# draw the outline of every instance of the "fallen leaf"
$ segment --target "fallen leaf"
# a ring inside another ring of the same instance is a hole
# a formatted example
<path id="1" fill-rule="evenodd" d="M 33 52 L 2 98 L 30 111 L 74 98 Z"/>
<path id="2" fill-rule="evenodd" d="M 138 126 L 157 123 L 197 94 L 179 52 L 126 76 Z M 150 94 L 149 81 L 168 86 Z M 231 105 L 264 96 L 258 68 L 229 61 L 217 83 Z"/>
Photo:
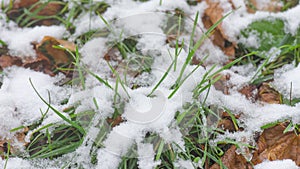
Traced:
<path id="1" fill-rule="evenodd" d="M 25 8 L 29 7 L 34 4 L 38 2 L 40 0 L 17 0 L 15 1 L 14 1 L 13 5 L 13 9 Z"/>
<path id="2" fill-rule="evenodd" d="M 264 83 L 259 87 L 258 92 L 258 99 L 261 101 L 272 104 L 280 104 L 281 102 L 281 96 L 279 92 L 278 92 L 274 89 L 267 83 Z"/>
<path id="3" fill-rule="evenodd" d="M 4 55 L 8 55 L 8 51 L 9 51 L 6 45 L 3 45 L 1 42 L 1 38 L 0 40 L 0 56 Z"/>
<path id="4" fill-rule="evenodd" d="M 13 2 L 13 8 L 11 9 L 6 13 L 9 19 L 16 21 L 22 17 L 23 17 L 18 24 L 21 26 L 26 26 L 27 23 L 31 23 L 31 25 L 29 26 L 43 25 L 47 26 L 56 25 L 60 23 L 60 21 L 56 19 L 52 18 L 44 19 L 40 19 L 39 17 L 31 16 L 28 14 L 26 14 L 24 9 L 29 10 L 29 12 L 34 13 L 38 16 L 54 16 L 60 13 L 60 12 L 63 8 L 63 4 L 60 2 L 52 2 L 44 3 L 40 2 L 37 0 L 18 0 Z M 21 22 L 25 20 L 28 22 L 24 23 Z"/>
<path id="5" fill-rule="evenodd" d="M 236 130 L 232 121 L 232 120 L 225 118 L 226 119 L 222 119 L 218 121 L 217 127 L 223 129 L 221 130 L 226 130 L 224 131 L 229 130 L 227 131 L 232 132 L 236 131 Z"/>
<path id="6" fill-rule="evenodd" d="M 239 90 L 237 91 L 240 93 L 245 96 L 246 96 L 246 98 L 253 102 L 255 102 L 256 101 L 258 96 L 257 95 L 257 87 L 254 85 L 247 85 L 243 87 Z"/>
<path id="7" fill-rule="evenodd" d="M 8 141 L 6 140 L 0 140 L 0 155 L 3 161 L 3 159 L 5 159 L 6 154 L 7 156 L 8 150 Z"/>
<path id="8" fill-rule="evenodd" d="M 58 49 L 53 47 L 56 46 L 62 46 L 72 52 L 75 52 L 76 48 L 76 45 L 72 42 L 67 41 L 59 39 L 49 36 L 45 36 L 39 44 L 33 44 L 36 51 L 37 57 L 36 59 L 31 59 L 24 62 L 23 66 L 26 68 L 30 68 L 36 71 L 44 72 L 45 73 L 51 76 L 53 76 L 58 72 L 56 68 L 61 67 L 65 67 L 72 68 L 72 63 L 74 60 L 70 53 L 62 49 Z M 63 73 L 68 77 L 72 77 L 73 75 L 73 71 L 58 71 Z M 55 71 L 57 72 L 52 72 Z"/>
<path id="9" fill-rule="evenodd" d="M 29 68 L 38 72 L 44 72 L 44 73 L 49 75 L 52 76 L 56 75 L 52 72 L 52 67 L 49 60 L 45 58 L 44 59 L 41 57 L 37 57 L 36 59 L 30 60 L 25 61 L 23 65 L 21 65 L 25 68 Z"/>
<path id="10" fill-rule="evenodd" d="M 263 132 L 259 138 L 257 143 L 258 147 L 257 151 L 254 154 L 253 161 L 252 159 L 253 164 L 258 164 L 264 161 L 265 160 L 271 160 L 269 161 L 277 160 L 290 159 L 294 161 L 299 167 L 300 165 L 300 136 L 295 134 L 294 131 L 290 131 L 285 133 L 283 133 L 286 128 L 285 124 L 282 123 L 267 129 L 263 131 Z"/>
<path id="11" fill-rule="evenodd" d="M 230 42 L 228 38 L 228 37 L 223 30 L 222 25 L 223 24 L 219 24 L 215 29 L 211 37 L 212 40 L 214 44 L 221 48 L 226 55 L 230 57 L 230 59 L 233 59 L 235 55 L 235 49 L 236 43 L 234 42 Z M 212 0 L 206 0 L 207 5 L 208 3 L 208 8 L 206 9 L 204 14 L 202 18 L 203 23 L 206 29 L 210 28 L 211 26 L 221 19 L 222 19 L 223 15 L 223 9 L 220 5 L 220 3 Z M 233 7 L 234 8 L 233 4 L 229 1 Z"/>
<path id="12" fill-rule="evenodd" d="M 60 66 L 61 65 L 66 65 L 70 64 L 73 60 L 72 56 L 66 51 L 61 49 L 57 49 L 52 46 L 56 46 L 60 45 L 63 46 L 71 51 L 73 51 L 74 52 L 76 48 L 74 43 L 62 40 L 59 40 L 53 37 L 49 36 L 45 36 L 40 43 L 36 45 L 36 49 L 37 53 L 39 53 L 43 55 L 48 59 L 49 59 L 52 65 Z"/>
<path id="13" fill-rule="evenodd" d="M 58 71 L 55 69 L 62 66 L 72 68 L 72 64 L 73 58 L 68 52 L 61 49 L 57 49 L 52 46 L 57 45 L 59 45 L 64 47 L 72 52 L 76 51 L 76 47 L 74 43 L 72 42 L 67 41 L 48 36 L 45 36 L 42 41 L 38 44 L 33 44 L 34 48 L 36 51 L 37 57 L 35 58 L 28 58 L 22 59 L 19 57 L 15 57 L 7 55 L 4 55 L 0 56 L 0 70 L 7 67 L 13 66 L 13 65 L 31 69 L 39 72 L 43 72 L 53 77 Z M 64 73 L 67 77 L 71 77 L 73 76 L 73 72 L 69 71 L 64 72 L 60 70 L 60 72 Z M 55 71 L 57 72 L 52 72 Z"/>
<path id="14" fill-rule="evenodd" d="M 115 61 L 121 62 L 122 59 L 121 58 L 119 55 L 120 55 L 120 53 L 118 49 L 119 48 L 114 47 L 110 49 L 109 49 L 107 53 L 105 53 L 104 58 L 106 61 L 112 61 L 110 60 Z"/>
<path id="15" fill-rule="evenodd" d="M 236 153 L 237 148 L 234 145 L 230 147 L 221 158 L 222 163 L 229 169 L 253 169 L 252 165 L 245 159 L 243 155 L 239 154 Z M 221 169 L 220 165 L 219 165 L 216 163 L 209 168 L 212 169 Z"/>
<path id="16" fill-rule="evenodd" d="M 227 129 L 229 132 L 233 132 L 237 131 L 235 126 L 230 115 L 225 111 L 223 111 L 221 117 L 222 118 L 218 121 L 217 126 L 217 127 L 222 129 L 226 131 Z M 237 119 L 239 119 L 240 115 L 235 115 L 233 116 Z M 238 125 L 237 128 L 238 126 L 238 130 L 242 130 L 242 127 L 241 129 Z"/>
<path id="17" fill-rule="evenodd" d="M 255 13 L 257 11 L 262 11 L 275 12 L 279 12 L 281 11 L 283 6 L 282 5 L 282 1 L 280 0 L 274 0 L 266 1 L 263 3 L 259 2 L 261 1 L 253 0 L 249 0 L 246 4 L 247 8 L 247 12 L 251 13 Z"/>
<path id="18" fill-rule="evenodd" d="M 26 135 L 28 132 L 29 128 L 27 127 L 25 127 L 22 131 L 18 132 L 15 133 L 13 137 L 14 138 L 6 139 L 2 139 L 0 136 L 0 155 L 3 160 L 7 154 L 8 152 L 9 154 L 14 156 L 20 152 L 21 152 L 21 149 L 25 148 L 21 146 L 26 146 L 28 144 L 25 140 Z M 7 147 L 10 146 L 10 149 Z"/>
<path id="19" fill-rule="evenodd" d="M 114 127 L 118 125 L 124 121 L 120 115 L 114 118 L 108 118 L 106 119 L 107 123 L 110 123 L 108 124 L 112 127 Z"/>
<path id="20" fill-rule="evenodd" d="M 13 57 L 8 55 L 3 55 L 1 56 L 0 57 L 0 70 L 7 67 L 14 66 L 12 65 L 20 66 L 22 65 L 22 61 L 21 59 L 17 57 Z"/>

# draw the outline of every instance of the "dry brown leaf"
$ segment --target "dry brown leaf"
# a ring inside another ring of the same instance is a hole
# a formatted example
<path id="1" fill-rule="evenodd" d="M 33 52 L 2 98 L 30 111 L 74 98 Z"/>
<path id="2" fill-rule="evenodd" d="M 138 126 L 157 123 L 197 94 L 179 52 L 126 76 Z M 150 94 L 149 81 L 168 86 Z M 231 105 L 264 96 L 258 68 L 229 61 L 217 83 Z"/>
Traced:
<path id="1" fill-rule="evenodd" d="M 235 42 L 231 42 L 229 41 L 227 36 L 224 32 L 221 24 L 219 24 L 212 35 L 212 37 L 211 37 L 214 44 L 221 48 L 226 55 L 230 57 L 230 59 L 233 59 L 235 55 Z M 206 0 L 207 5 L 208 3 L 208 8 L 206 9 L 204 14 L 202 18 L 203 23 L 206 29 L 210 28 L 211 26 L 223 17 L 223 8 L 221 7 L 219 2 L 217 2 L 210 0 Z M 233 7 L 233 4 L 229 1 L 232 5 Z"/>
<path id="2" fill-rule="evenodd" d="M 114 127 L 118 125 L 124 121 L 120 115 L 115 118 L 107 118 L 106 121 L 111 125 L 109 126 Z"/>
<path id="3" fill-rule="evenodd" d="M 1 57 L 0 55 L 0 70 L 7 67 L 14 66 L 12 65 L 21 66 L 22 64 L 22 60 L 20 58 L 16 57 L 14 57 L 6 55 L 2 55 Z"/>
<path id="4" fill-rule="evenodd" d="M 235 127 L 232 121 L 232 120 L 225 118 L 218 121 L 217 127 L 222 129 L 226 131 L 227 129 L 229 132 L 233 132 L 236 131 Z"/>
<path id="5" fill-rule="evenodd" d="M 61 11 L 63 7 L 62 4 L 55 2 L 51 2 L 47 4 L 43 9 L 39 11 L 37 15 L 42 16 L 53 16 L 57 14 Z M 35 23 L 34 25 L 43 25 L 48 26 L 55 25 L 59 24 L 59 20 L 55 19 L 44 19 Z M 31 12 L 33 12 L 41 7 L 41 5 L 38 5 L 32 9 Z M 36 18 L 34 18 L 31 20 L 36 20 Z"/>
<path id="6" fill-rule="evenodd" d="M 239 90 L 237 91 L 240 93 L 245 96 L 246 96 L 246 98 L 253 102 L 255 102 L 256 101 L 258 96 L 257 95 L 257 87 L 254 85 L 247 85 L 243 87 Z"/>
<path id="7" fill-rule="evenodd" d="M 264 83 L 259 87 L 258 92 L 258 99 L 261 101 L 272 104 L 280 104 L 281 102 L 281 96 L 279 92 L 278 92 L 274 89 L 267 83 Z"/>
<path id="8" fill-rule="evenodd" d="M 60 12 L 63 7 L 61 4 L 62 3 L 54 2 L 49 2 L 43 9 L 38 12 L 38 15 L 43 16 L 50 16 L 55 15 Z M 35 12 L 34 11 L 39 9 L 41 6 L 42 5 L 38 5 L 32 9 L 31 12 Z"/>
<path id="9" fill-rule="evenodd" d="M 257 0 L 249 0 L 247 4 L 246 3 L 247 9 L 247 11 L 250 13 L 255 13 L 257 11 L 263 11 L 276 12 L 280 12 L 282 8 L 281 2 L 282 4 L 281 0 L 272 0 L 268 2 L 269 3 L 263 5 L 259 5 L 260 2 L 257 3 Z"/>
<path id="10" fill-rule="evenodd" d="M 44 73 L 49 75 L 52 76 L 56 75 L 52 72 L 52 67 L 49 60 L 48 59 L 43 57 L 44 56 L 39 56 L 39 53 L 38 56 L 36 59 L 30 60 L 25 61 L 23 65 L 21 65 L 25 68 L 29 68 L 36 71 L 40 72 L 44 72 Z"/>
<path id="11" fill-rule="evenodd" d="M 231 116 L 225 111 L 223 111 L 221 115 L 221 120 L 218 121 L 217 126 L 217 127 L 222 129 L 224 130 L 228 130 L 229 132 L 233 132 L 237 131 L 232 120 Z M 240 115 L 234 115 L 236 119 L 239 119 L 240 117 Z M 242 128 L 238 127 L 238 130 L 243 130 Z"/>
<path id="12" fill-rule="evenodd" d="M 12 9 L 7 12 L 7 15 L 9 19 L 16 21 L 16 19 L 24 13 L 23 9 L 26 8 L 26 9 L 30 9 L 30 12 L 34 13 L 36 10 L 37 12 L 38 10 L 37 15 L 42 16 L 53 16 L 57 14 L 62 10 L 63 6 L 60 2 L 50 2 L 45 5 L 41 3 L 37 4 L 38 0 L 18 0 L 14 2 L 13 7 Z M 57 24 L 59 24 L 59 21 L 56 19 L 52 19 L 54 18 L 47 19 L 37 20 L 37 18 L 31 18 L 30 20 L 31 22 L 35 21 L 35 24 L 34 22 L 33 26 L 38 25 L 42 25 L 49 26 Z"/>
<path id="13" fill-rule="evenodd" d="M 73 52 L 77 49 L 74 43 L 68 41 L 57 39 L 53 37 L 47 36 L 45 36 L 42 41 L 38 44 L 34 44 L 37 56 L 36 58 L 27 58 L 22 60 L 20 57 L 13 57 L 8 55 L 4 55 L 0 56 L 0 70 L 7 67 L 14 66 L 12 65 L 20 66 L 34 70 L 39 72 L 43 72 L 51 76 L 53 76 L 56 74 L 52 71 L 56 68 L 62 66 L 67 66 L 71 67 L 73 59 L 68 52 L 65 51 L 60 49 L 53 48 L 54 45 L 60 45 Z M 72 76 L 72 72 L 68 71 L 70 72 L 62 72 L 68 76 Z"/>
<path id="14" fill-rule="evenodd" d="M 52 47 L 55 46 L 61 45 L 63 46 L 71 51 L 75 51 L 75 44 L 71 42 L 68 42 L 63 40 L 59 40 L 53 37 L 49 36 L 45 36 L 42 40 L 36 47 L 37 53 L 39 53 L 43 55 L 48 59 L 50 60 L 51 64 L 58 66 L 61 65 L 66 65 L 70 64 L 73 60 L 69 53 L 63 50 L 54 48 Z"/>
<path id="15" fill-rule="evenodd" d="M 14 0 L 13 7 L 14 9 L 25 8 L 27 8 L 34 4 L 38 2 L 40 0 L 16 0 L 15 2 Z"/>
<path id="16" fill-rule="evenodd" d="M 26 68 L 30 68 L 36 71 L 40 71 L 52 76 L 56 74 L 52 71 L 56 69 L 55 68 L 63 66 L 66 67 L 72 67 L 72 61 L 74 60 L 72 56 L 66 51 L 62 49 L 57 49 L 53 47 L 59 45 L 64 47 L 72 52 L 76 51 L 76 45 L 72 42 L 67 41 L 59 39 L 49 36 L 45 36 L 39 44 L 34 44 L 37 56 L 37 58 L 32 60 L 28 60 L 22 65 Z M 61 72 L 67 75 L 68 77 L 72 77 L 73 72 L 68 71 L 64 72 Z"/>
<path id="17" fill-rule="evenodd" d="M 118 66 L 117 64 L 114 68 L 118 74 L 124 74 L 125 71 L 127 73 L 125 74 L 131 77 L 135 77 L 139 75 L 141 73 L 138 70 L 128 69 L 128 63 L 124 62 L 123 58 L 119 55 L 121 55 L 118 49 L 119 48 L 114 47 L 110 49 L 109 49 L 107 53 L 104 55 L 104 59 L 107 61 L 111 61 L 112 60 L 118 62 Z M 110 75 L 113 77 L 115 77 L 115 74 Z"/>
<path id="18" fill-rule="evenodd" d="M 297 135 L 292 131 L 284 133 L 283 132 L 286 128 L 286 124 L 280 124 L 273 127 L 264 130 L 258 140 L 258 149 L 254 154 L 254 156 L 252 161 L 254 164 L 258 164 L 265 160 L 271 160 L 269 161 L 277 160 L 290 159 L 294 161 L 299 167 L 300 165 L 300 136 Z"/>
<path id="19" fill-rule="evenodd" d="M 222 163 L 229 169 L 253 169 L 252 165 L 245 159 L 243 155 L 239 154 L 236 153 L 236 146 L 231 146 L 231 148 L 229 148 L 221 158 Z M 221 169 L 221 167 L 216 163 L 209 168 L 211 169 Z"/>

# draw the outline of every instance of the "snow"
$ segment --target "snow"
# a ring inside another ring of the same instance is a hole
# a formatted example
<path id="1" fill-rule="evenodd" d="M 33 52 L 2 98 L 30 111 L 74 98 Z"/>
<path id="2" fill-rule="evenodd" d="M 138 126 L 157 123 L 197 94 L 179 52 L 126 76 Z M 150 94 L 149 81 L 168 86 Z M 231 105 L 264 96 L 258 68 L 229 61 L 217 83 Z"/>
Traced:
<path id="1" fill-rule="evenodd" d="M 232 1 L 235 2 L 233 3 L 239 5 L 235 7 L 241 6 L 241 8 L 237 9 L 222 22 L 222 29 L 223 27 L 225 33 L 229 38 L 231 40 L 236 41 L 239 36 L 241 30 L 242 30 L 248 26 L 246 25 L 248 25 L 254 21 L 264 19 L 269 17 L 278 18 L 282 19 L 282 20 L 286 21 L 285 28 L 286 33 L 291 33 L 292 35 L 296 35 L 295 34 L 300 22 L 297 16 L 299 16 L 300 7 L 299 5 L 284 12 L 275 13 L 271 13 L 266 11 L 258 11 L 254 14 L 247 14 L 245 13 L 246 9 L 245 6 L 241 0 L 238 4 L 236 1 Z M 254 41 L 256 40 L 252 40 L 250 41 Z"/>
<path id="2" fill-rule="evenodd" d="M 142 143 L 138 145 L 138 151 L 139 159 L 138 164 L 140 169 L 150 169 L 154 168 L 160 164 L 160 161 L 154 161 L 154 157 L 156 153 L 155 153 L 153 149 L 153 145 L 151 144 L 144 144 Z"/>
<path id="3" fill-rule="evenodd" d="M 31 79 L 32 83 L 39 93 L 45 100 L 49 101 L 48 90 L 50 95 L 51 100 L 51 104 L 58 105 L 64 98 L 68 97 L 68 88 L 62 88 L 54 84 L 60 80 L 59 76 L 55 77 L 51 77 L 47 75 L 40 72 L 36 72 L 32 70 L 21 68 L 16 67 L 12 67 L 4 71 L 4 75 L 3 84 L 0 90 L 0 119 L 4 122 L 1 126 L 0 131 L 2 137 L 8 137 L 13 134 L 6 131 L 23 125 L 25 126 L 31 124 L 36 121 L 42 116 L 40 110 L 44 113 L 48 106 L 44 103 L 42 101 L 34 91 L 31 85 L 29 80 Z M 50 111 L 49 114 L 53 115 L 53 112 Z"/>
<path id="4" fill-rule="evenodd" d="M 262 163 L 255 166 L 254 165 L 254 169 L 299 169 L 300 167 L 297 166 L 294 161 L 290 160 L 291 159 L 287 159 L 285 160 L 269 161 L 265 161 Z"/>
<path id="5" fill-rule="evenodd" d="M 146 12 L 156 12 L 163 11 L 167 9 L 169 10 L 173 10 L 177 8 L 183 9 L 183 10 L 188 12 L 189 11 L 189 7 L 187 3 L 186 2 L 181 0 L 165 1 L 162 4 L 162 6 L 160 6 L 160 0 L 152 0 L 154 1 L 150 1 L 142 3 L 131 1 L 116 1 L 110 2 L 114 5 L 111 5 L 103 15 L 104 19 L 105 17 L 107 21 L 115 20 L 113 19 L 119 19 L 126 22 L 126 18 L 137 18 L 142 19 L 143 22 L 148 22 L 149 24 L 149 19 L 152 20 L 152 18 L 143 18 L 143 14 Z M 89 30 L 93 30 L 105 27 L 105 25 L 97 15 L 93 15 L 91 16 L 89 15 L 91 14 L 88 13 L 81 15 L 77 21 L 75 21 L 75 26 L 77 27 L 76 31 L 74 35 L 75 37 L 85 32 L 88 32 Z M 138 27 L 133 26 L 136 24 L 126 24 L 127 26 L 131 25 L 134 29 Z M 149 28 L 147 27 L 142 27 L 147 29 Z M 156 22 L 160 20 L 154 20 Z M 136 16 L 137 17 L 132 17 L 132 16 Z"/>
<path id="6" fill-rule="evenodd" d="M 8 4 L 12 1 L 10 0 L 2 0 L 1 2 L 1 6 L 3 3 L 3 6 L 9 5 Z"/>
<path id="7" fill-rule="evenodd" d="M 50 26 L 52 27 L 44 26 L 36 26 L 38 27 L 30 28 L 11 28 L 5 29 L 0 27 L 0 34 L 1 40 L 5 42 L 8 46 L 9 51 L 11 55 L 16 56 L 30 57 L 34 57 L 36 56 L 35 52 L 33 48 L 32 42 L 40 42 L 44 36 L 52 36 L 56 38 L 62 38 L 66 31 L 66 29 L 62 26 Z"/>
<path id="8" fill-rule="evenodd" d="M 248 38 L 244 37 L 241 37 L 239 40 L 240 43 L 244 44 L 248 47 L 258 48 L 260 44 L 259 33 L 256 31 L 251 31 L 249 34 Z"/>
<path id="9" fill-rule="evenodd" d="M 260 9 L 267 8 L 268 6 L 277 5 L 275 6 L 279 5 L 282 6 L 282 3 L 277 1 L 269 0 L 258 0 L 260 1 L 256 0 L 257 8 Z"/>
<path id="10" fill-rule="evenodd" d="M 9 158 L 7 162 L 7 164 L 6 168 L 9 169 L 27 169 L 32 167 L 31 163 L 27 160 L 26 160 L 19 158 Z M 4 165 L 5 167 L 6 160 L 2 160 L 2 157 L 0 160 L 0 166 L 1 168 L 5 168 Z"/>
<path id="11" fill-rule="evenodd" d="M 276 71 L 275 72 L 275 78 L 273 83 L 276 89 L 281 93 L 287 98 L 289 99 L 291 93 L 292 98 L 300 98 L 300 79 L 298 78 L 300 71 L 300 66 L 299 64 L 296 68 L 288 70 L 287 69 L 286 71 L 287 67 L 284 67 Z M 292 93 L 289 92 L 291 91 Z"/>

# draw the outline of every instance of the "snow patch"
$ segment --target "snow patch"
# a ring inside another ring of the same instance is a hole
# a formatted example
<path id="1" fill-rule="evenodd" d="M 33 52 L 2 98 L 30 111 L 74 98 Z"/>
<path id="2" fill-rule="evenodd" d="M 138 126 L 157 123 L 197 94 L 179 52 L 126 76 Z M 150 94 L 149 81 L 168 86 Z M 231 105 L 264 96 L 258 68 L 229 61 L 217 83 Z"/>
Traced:
<path id="1" fill-rule="evenodd" d="M 294 161 L 290 160 L 291 159 L 287 159 L 285 160 L 269 161 L 265 161 L 262 163 L 255 166 L 254 165 L 254 169 L 299 169 L 300 167 L 297 166 Z"/>
<path id="2" fill-rule="evenodd" d="M 52 36 L 56 38 L 61 38 L 65 34 L 66 30 L 63 26 L 37 26 L 33 28 L 22 28 L 6 29 L 2 29 L 0 26 L 0 34 L 1 40 L 5 42 L 8 46 L 9 51 L 11 55 L 16 56 L 30 57 L 34 57 L 36 56 L 35 52 L 33 48 L 32 42 L 40 42 L 43 38 L 45 36 Z"/>
<path id="3" fill-rule="evenodd" d="M 288 70 L 285 70 L 289 67 L 284 67 L 280 69 L 275 71 L 275 76 L 274 81 L 273 83 L 276 89 L 287 98 L 289 98 L 291 89 L 292 89 L 292 95 L 291 93 L 292 98 L 300 98 L 300 80 L 299 76 L 300 72 L 300 66 L 299 64 L 296 68 Z"/>

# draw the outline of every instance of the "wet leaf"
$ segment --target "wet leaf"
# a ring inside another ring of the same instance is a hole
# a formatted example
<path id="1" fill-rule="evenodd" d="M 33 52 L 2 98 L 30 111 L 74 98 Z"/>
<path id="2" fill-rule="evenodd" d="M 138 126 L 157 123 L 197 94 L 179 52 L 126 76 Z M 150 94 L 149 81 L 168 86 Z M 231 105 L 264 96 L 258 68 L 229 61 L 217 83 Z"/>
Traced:
<path id="1" fill-rule="evenodd" d="M 218 122 L 217 127 L 222 129 L 224 130 L 228 130 L 230 132 L 234 132 L 239 130 L 243 130 L 242 129 L 241 127 L 240 129 L 237 123 L 236 119 L 239 119 L 240 115 L 235 115 L 231 114 L 231 116 L 229 113 L 225 111 L 223 111 L 221 117 L 221 118 Z"/>
<path id="2" fill-rule="evenodd" d="M 237 149 L 236 146 L 231 146 L 225 153 L 221 158 L 222 163 L 229 169 L 253 169 L 253 168 L 249 162 L 245 159 L 243 155 L 235 153 Z M 211 169 L 221 169 L 220 165 L 219 165 L 216 163 L 209 168 Z"/>
<path id="3" fill-rule="evenodd" d="M 254 155 L 252 162 L 255 164 L 258 164 L 265 160 L 271 160 L 269 161 L 277 160 L 290 159 L 294 161 L 299 167 L 300 163 L 300 148 L 299 150 L 300 142 L 300 136 L 296 135 L 294 131 L 290 131 L 285 133 L 284 132 L 286 128 L 286 124 L 284 122 L 273 127 L 267 129 L 263 131 L 257 142 L 258 148 Z"/>
<path id="4" fill-rule="evenodd" d="M 56 16 L 61 14 L 61 11 L 64 7 L 62 2 L 46 2 L 44 3 L 37 0 L 17 0 L 19 1 L 14 1 L 13 8 L 7 12 L 7 14 L 8 18 L 15 21 L 21 26 L 31 26 L 42 25 L 49 26 L 59 24 L 60 21 L 51 16 Z"/>
<path id="5" fill-rule="evenodd" d="M 255 0 L 249 0 L 246 5 L 247 7 L 247 11 L 250 13 L 255 13 L 257 11 L 263 11 L 276 12 L 280 12 L 282 9 L 282 1 L 280 0 L 274 0 L 263 2 L 268 4 L 261 5 L 261 3 L 259 1 Z"/>
<path id="6" fill-rule="evenodd" d="M 281 96 L 279 92 L 278 92 L 274 89 L 267 83 L 264 83 L 259 87 L 258 92 L 258 99 L 261 101 L 272 104 L 281 104 Z"/>
<path id="7" fill-rule="evenodd" d="M 257 87 L 254 85 L 247 85 L 243 87 L 239 90 L 237 91 L 240 93 L 245 96 L 246 96 L 246 98 L 253 102 L 255 102 L 256 101 L 258 96 L 257 95 Z"/>
<path id="8" fill-rule="evenodd" d="M 213 43 L 222 49 L 224 53 L 230 57 L 230 59 L 233 59 L 235 55 L 235 42 L 230 42 L 227 36 L 223 30 L 222 25 L 223 24 L 219 24 L 212 35 L 211 40 L 212 38 Z M 206 29 L 207 29 L 210 27 L 219 20 L 222 19 L 223 15 L 223 9 L 220 4 L 219 2 L 216 2 L 212 0 L 206 0 L 207 5 L 208 3 L 208 8 L 206 9 L 204 14 L 202 18 L 203 23 Z"/>
<path id="9" fill-rule="evenodd" d="M 52 76 L 56 75 L 52 72 L 52 67 L 49 60 L 46 58 L 40 56 L 35 59 L 31 60 L 27 60 L 23 65 L 24 68 L 29 68 L 36 71 L 40 72 L 44 72 L 44 73 L 49 75 Z"/>
<path id="10" fill-rule="evenodd" d="M 62 45 L 63 46 L 71 51 L 75 51 L 75 47 L 76 48 L 74 43 L 62 40 L 60 40 L 50 36 L 45 36 L 41 42 L 36 46 L 37 53 L 39 53 L 43 55 L 48 59 L 50 60 L 51 64 L 58 66 L 61 65 L 66 65 L 70 64 L 73 60 L 69 53 L 63 50 L 54 48 L 54 46 Z"/>
<path id="11" fill-rule="evenodd" d="M 7 67 L 14 66 L 12 65 L 20 66 L 22 65 L 22 61 L 21 59 L 17 57 L 13 57 L 8 55 L 3 55 L 1 56 L 0 57 L 0 70 Z"/>
<path id="12" fill-rule="evenodd" d="M 120 115 L 116 116 L 118 117 L 112 118 L 107 118 L 106 121 L 111 125 L 109 126 L 114 127 L 118 125 L 124 121 Z"/>

